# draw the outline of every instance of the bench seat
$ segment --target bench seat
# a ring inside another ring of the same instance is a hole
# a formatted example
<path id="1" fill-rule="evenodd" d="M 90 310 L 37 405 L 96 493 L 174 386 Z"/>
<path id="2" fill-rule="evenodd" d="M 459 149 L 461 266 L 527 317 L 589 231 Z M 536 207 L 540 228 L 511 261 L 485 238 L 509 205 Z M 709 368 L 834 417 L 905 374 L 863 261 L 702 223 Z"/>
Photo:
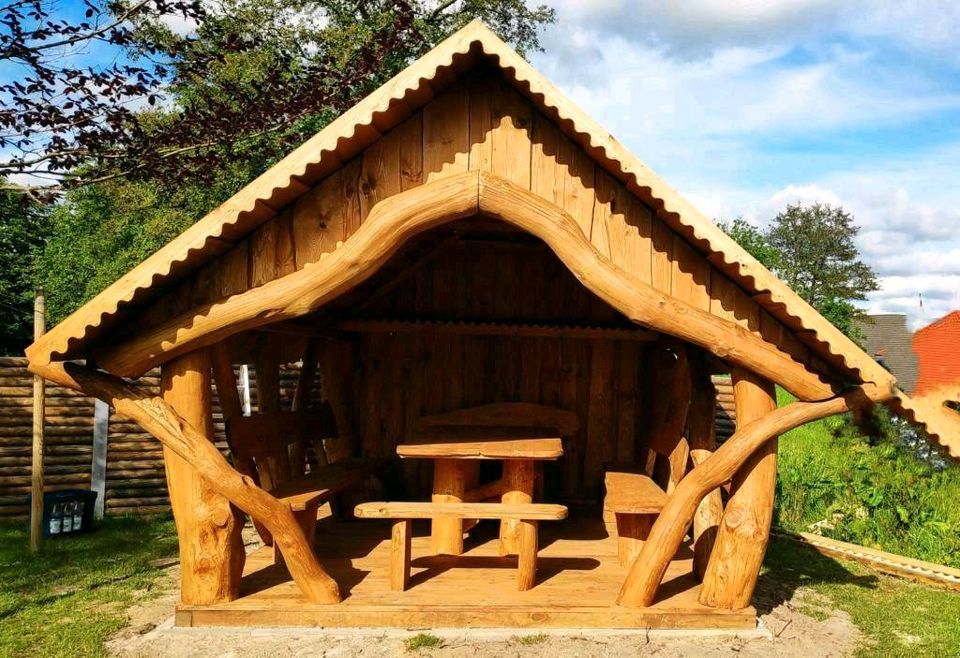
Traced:
<path id="1" fill-rule="evenodd" d="M 535 582 L 538 544 L 537 533 L 537 522 L 544 520 L 561 520 L 567 517 L 568 511 L 564 505 L 535 503 L 517 504 L 491 503 L 369 502 L 355 506 L 354 515 L 359 518 L 392 519 L 390 578 L 391 590 L 402 591 L 408 588 L 410 575 L 411 533 L 412 519 L 433 519 L 438 518 L 515 520 L 518 524 L 520 543 L 518 553 L 518 590 L 523 591 L 530 589 Z"/>
<path id="2" fill-rule="evenodd" d="M 283 501 L 295 512 L 304 511 L 330 499 L 335 495 L 362 482 L 377 470 L 380 463 L 374 460 L 356 459 L 348 459 L 321 466 L 303 476 L 284 481 L 269 493 L 275 497 Z"/>
<path id="3" fill-rule="evenodd" d="M 639 553 L 649 533 L 653 523 L 665 505 L 668 497 L 664 490 L 646 474 L 621 470 L 608 470 L 604 477 L 605 491 L 603 511 L 605 523 L 610 521 L 610 515 L 615 516 L 618 539 L 618 559 L 623 566 L 629 566 Z"/>

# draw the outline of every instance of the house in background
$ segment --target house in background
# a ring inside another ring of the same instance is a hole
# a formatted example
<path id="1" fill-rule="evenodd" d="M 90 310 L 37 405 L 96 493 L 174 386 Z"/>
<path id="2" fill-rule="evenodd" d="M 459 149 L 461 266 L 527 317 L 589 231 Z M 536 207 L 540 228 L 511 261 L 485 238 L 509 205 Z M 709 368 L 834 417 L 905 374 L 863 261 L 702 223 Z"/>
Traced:
<path id="1" fill-rule="evenodd" d="M 912 336 L 907 327 L 906 314 L 877 314 L 867 316 L 858 326 L 864 338 L 864 349 L 881 365 L 893 374 L 904 391 L 913 393 L 917 382 L 918 366 L 918 359 L 911 346 Z"/>
<path id="2" fill-rule="evenodd" d="M 913 337 L 912 346 L 919 364 L 918 375 L 915 387 L 910 392 L 919 395 L 923 395 L 949 384 L 960 385 L 960 310 L 954 311 L 915 333 Z"/>

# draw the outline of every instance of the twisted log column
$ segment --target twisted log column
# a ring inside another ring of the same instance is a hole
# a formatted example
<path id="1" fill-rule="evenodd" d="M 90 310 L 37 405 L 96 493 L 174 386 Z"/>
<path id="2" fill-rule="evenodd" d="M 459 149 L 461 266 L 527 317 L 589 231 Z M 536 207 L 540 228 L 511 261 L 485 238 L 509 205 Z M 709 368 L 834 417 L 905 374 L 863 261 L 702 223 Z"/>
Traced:
<path id="1" fill-rule="evenodd" d="M 657 519 L 638 557 L 634 562 L 617 599 L 622 606 L 646 607 L 651 605 L 671 559 L 676 553 L 703 497 L 732 477 L 748 458 L 772 438 L 805 423 L 849 410 L 871 400 L 884 399 L 890 395 L 890 391 L 872 387 L 852 389 L 841 396 L 820 402 L 795 402 L 743 426 L 711 456 L 690 472 L 678 485 Z"/>
<path id="2" fill-rule="evenodd" d="M 777 438 L 774 434 L 748 458 L 732 478 L 731 493 L 718 530 L 715 544 L 704 577 L 699 599 L 702 604 L 715 608 L 736 609 L 747 607 L 750 603 L 768 541 L 773 512 L 777 467 Z M 734 398 L 738 428 L 763 417 L 776 409 L 776 393 L 774 384 L 738 367 L 733 372 Z"/>
<path id="3" fill-rule="evenodd" d="M 168 447 L 163 446 L 164 462 L 170 500 L 178 535 L 181 570 L 181 603 L 201 605 L 235 600 L 238 596 L 245 556 L 242 538 L 243 516 L 225 497 L 215 491 L 188 462 Z M 163 400 L 188 423 L 205 437 L 213 437 L 213 421 L 211 407 L 211 361 L 205 348 L 174 359 L 161 367 L 161 392 Z"/>

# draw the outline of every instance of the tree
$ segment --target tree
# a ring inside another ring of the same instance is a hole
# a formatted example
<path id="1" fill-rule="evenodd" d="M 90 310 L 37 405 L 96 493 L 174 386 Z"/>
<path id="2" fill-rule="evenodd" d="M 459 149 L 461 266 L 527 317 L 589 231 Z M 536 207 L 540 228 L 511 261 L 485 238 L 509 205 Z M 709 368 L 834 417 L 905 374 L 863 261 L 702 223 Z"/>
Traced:
<path id="1" fill-rule="evenodd" d="M 772 270 L 777 269 L 779 255 L 777 251 L 769 242 L 766 236 L 762 231 L 745 220 L 740 216 L 731 221 L 720 220 L 716 224 L 736 242 L 766 267 Z"/>
<path id="2" fill-rule="evenodd" d="M 0 10 L 0 58 L 23 69 L 22 77 L 0 86 L 0 147 L 14 153 L 0 164 L 0 175 L 27 173 L 51 180 L 31 188 L 53 190 L 129 176 L 150 180 L 203 176 L 208 177 L 239 151 L 258 151 L 259 162 L 273 159 L 308 136 L 464 23 L 479 17 L 521 50 L 539 48 L 538 27 L 554 19 L 554 11 L 542 5 L 530 9 L 524 0 L 109 0 L 86 0 L 86 17 L 76 22 L 50 13 L 56 5 L 37 0 L 10 0 Z M 80 48 L 99 42 L 107 44 L 105 61 L 82 66 L 64 66 Z M 184 23 L 178 31 L 170 27 L 173 17 Z"/>
<path id="3" fill-rule="evenodd" d="M 478 16 L 521 50 L 538 48 L 538 27 L 553 19 L 553 11 L 544 7 L 528 8 L 523 0 L 473 0 L 413 3 L 389 1 L 202 0 L 205 11 L 188 37 L 181 37 L 157 20 L 144 18 L 130 34 L 131 49 L 157 48 L 177 54 L 167 59 L 171 82 L 164 90 L 166 102 L 130 115 L 140 131 L 106 144 L 96 154 L 86 153 L 83 165 L 66 173 L 66 188 L 51 216 L 51 236 L 38 264 L 39 280 L 47 290 L 50 320 L 56 322 L 231 195 L 289 151 L 455 29 Z"/>
<path id="4" fill-rule="evenodd" d="M 865 301 L 867 293 L 880 289 L 876 277 L 871 268 L 860 260 L 859 251 L 853 241 L 860 229 L 855 225 L 853 216 L 841 207 L 818 203 L 807 206 L 798 203 L 790 205 L 775 217 L 766 235 L 769 242 L 779 255 L 778 275 L 815 308 L 820 309 L 843 302 Z"/>
<path id="5" fill-rule="evenodd" d="M 866 300 L 867 293 L 880 289 L 875 275 L 870 267 L 861 261 L 854 240 L 859 230 L 852 215 L 841 208 L 818 203 L 807 206 L 798 203 L 790 205 L 777 215 L 766 230 L 758 229 L 741 218 L 729 222 L 719 221 L 717 225 L 769 269 L 773 271 L 796 292 L 849 337 L 860 338 L 856 320 L 864 315 L 854 302 Z"/>
<path id="6" fill-rule="evenodd" d="M 0 355 L 21 355 L 25 346 L 32 342 L 33 332 L 33 312 L 34 290 L 33 286 L 34 260 L 42 248 L 48 232 L 47 214 L 44 209 L 25 196 L 7 191 L 0 191 Z"/>

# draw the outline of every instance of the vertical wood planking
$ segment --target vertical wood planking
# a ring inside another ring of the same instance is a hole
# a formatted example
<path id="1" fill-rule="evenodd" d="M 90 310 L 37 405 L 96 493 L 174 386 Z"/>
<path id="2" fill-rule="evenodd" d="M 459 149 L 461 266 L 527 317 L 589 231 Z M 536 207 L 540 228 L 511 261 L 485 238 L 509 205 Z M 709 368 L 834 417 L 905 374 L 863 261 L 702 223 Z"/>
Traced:
<path id="1" fill-rule="evenodd" d="M 263 225 L 253 233 L 251 240 L 251 287 L 256 287 L 273 280 L 276 276 L 276 257 L 278 225 L 271 221 Z"/>
<path id="2" fill-rule="evenodd" d="M 711 267 L 709 263 L 680 236 L 675 233 L 673 243 L 672 261 L 673 267 L 671 277 L 671 294 L 675 297 L 705 311 L 709 311 L 711 303 L 710 293 Z"/>
<path id="3" fill-rule="evenodd" d="M 589 399 L 586 419 L 587 429 L 585 458 L 583 476 L 585 483 L 596 483 L 600 481 L 603 463 L 616 459 L 617 449 L 617 435 L 615 405 L 618 385 L 613 341 L 608 340 L 594 340 L 590 364 L 589 389 L 588 395 Z"/>
<path id="4" fill-rule="evenodd" d="M 293 209 L 293 232 L 296 249 L 296 260 L 299 267 L 319 260 L 322 253 L 331 253 L 336 247 L 337 242 L 344 240 L 346 230 L 341 199 L 342 172 L 339 170 L 322 181 L 311 190 L 297 200 Z"/>
<path id="5" fill-rule="evenodd" d="M 250 243 L 247 239 L 236 245 L 229 251 L 221 257 L 220 266 L 220 296 L 224 297 L 245 291 L 250 288 Z"/>
<path id="6" fill-rule="evenodd" d="M 591 158 L 567 137 L 560 135 L 558 139 L 558 174 L 562 176 L 564 186 L 560 206 L 576 220 L 585 236 L 590 237 L 593 218 L 595 171 L 595 165 Z"/>
<path id="7" fill-rule="evenodd" d="M 423 183 L 423 134 L 422 113 L 418 112 L 397 128 L 400 151 L 400 180 L 401 190 L 404 191 L 415 188 Z"/>
<path id="8" fill-rule="evenodd" d="M 402 191 L 401 156 L 401 136 L 397 129 L 383 136 L 367 149 L 362 155 L 359 182 L 359 202 L 361 218 L 366 218 L 377 203 Z"/>
<path id="9" fill-rule="evenodd" d="M 656 217 L 651 217 L 651 284 L 657 289 L 667 293 L 671 292 L 673 265 L 672 261 L 673 241 L 673 234 L 667 226 Z"/>
<path id="10" fill-rule="evenodd" d="M 470 149 L 469 138 L 469 95 L 462 86 L 456 86 L 443 93 L 423 109 L 423 169 L 425 182 L 430 182 L 451 174 L 467 172 Z"/>
<path id="11" fill-rule="evenodd" d="M 638 401 L 637 380 L 637 368 L 638 348 L 637 343 L 630 341 L 619 341 L 618 382 L 616 406 L 616 462 L 635 462 L 636 425 Z"/>
<path id="12" fill-rule="evenodd" d="M 559 155 L 560 132 L 556 125 L 541 113 L 534 112 L 531 133 L 531 191 L 556 205 L 561 206 L 564 194 L 564 177 L 560 175 L 558 159 Z"/>
<path id="13" fill-rule="evenodd" d="M 272 222 L 276 224 L 275 271 L 275 277 L 281 277 L 296 271 L 298 267 L 293 232 L 293 212 L 291 208 L 279 215 Z"/>
<path id="14" fill-rule="evenodd" d="M 498 85 L 492 92 L 490 98 L 491 131 L 490 170 L 493 174 L 504 178 L 524 188 L 529 188 L 531 179 L 531 144 L 530 133 L 532 121 L 532 108 L 529 102 L 514 91 L 504 85 Z"/>

